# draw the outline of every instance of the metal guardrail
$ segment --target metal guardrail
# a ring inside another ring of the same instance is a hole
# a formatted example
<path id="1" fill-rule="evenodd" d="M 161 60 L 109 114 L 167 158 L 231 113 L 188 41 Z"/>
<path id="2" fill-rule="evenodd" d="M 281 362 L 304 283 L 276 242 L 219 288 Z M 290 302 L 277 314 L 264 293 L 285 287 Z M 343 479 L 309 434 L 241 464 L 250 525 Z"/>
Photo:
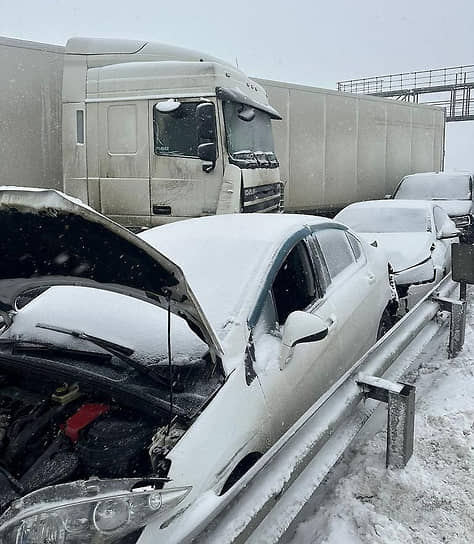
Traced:
<path id="1" fill-rule="evenodd" d="M 208 501 L 208 510 L 204 505 L 191 515 L 193 526 L 191 530 L 185 529 L 186 522 L 168 537 L 167 543 L 202 543 L 237 544 L 244 543 L 269 544 L 279 542 L 289 529 L 306 502 L 316 493 L 318 487 L 378 406 L 376 401 L 368 400 L 364 387 L 360 382 L 368 375 L 392 380 L 397 379 L 407 370 L 407 352 L 422 338 L 426 344 L 446 320 L 435 319 L 442 308 L 439 300 L 448 297 L 456 287 L 449 274 L 431 291 L 352 367 L 326 395 L 315 403 L 259 460 L 223 497 L 214 497 Z"/>

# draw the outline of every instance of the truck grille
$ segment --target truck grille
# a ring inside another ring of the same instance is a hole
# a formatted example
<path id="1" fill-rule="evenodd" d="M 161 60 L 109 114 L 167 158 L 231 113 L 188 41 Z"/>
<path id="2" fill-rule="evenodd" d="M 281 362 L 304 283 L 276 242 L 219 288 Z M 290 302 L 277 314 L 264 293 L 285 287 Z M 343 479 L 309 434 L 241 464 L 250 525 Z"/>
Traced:
<path id="1" fill-rule="evenodd" d="M 282 183 L 275 183 L 260 186 L 244 188 L 243 203 L 243 213 L 266 212 L 278 212 L 282 211 Z"/>

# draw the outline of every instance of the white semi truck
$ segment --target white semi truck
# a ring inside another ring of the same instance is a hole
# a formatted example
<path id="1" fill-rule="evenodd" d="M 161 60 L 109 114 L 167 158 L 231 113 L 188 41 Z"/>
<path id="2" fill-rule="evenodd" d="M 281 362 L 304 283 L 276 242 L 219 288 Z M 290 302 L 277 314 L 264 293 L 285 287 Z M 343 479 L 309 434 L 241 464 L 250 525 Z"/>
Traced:
<path id="1" fill-rule="evenodd" d="M 442 109 L 266 80 L 253 80 L 227 63 L 198 52 L 143 41 L 73 38 L 63 47 L 0 38 L 0 139 L 7 144 L 0 146 L 0 183 L 60 188 L 128 227 L 147 227 L 187 217 L 236 212 L 279 211 L 282 206 L 282 189 L 285 185 L 285 210 L 332 214 L 353 201 L 380 198 L 391 192 L 402 177 L 413 172 L 442 170 L 444 155 L 444 113 Z"/>
<path id="2" fill-rule="evenodd" d="M 228 64 L 197 52 L 148 42 L 75 38 L 68 41 L 65 51 L 62 102 L 64 190 L 126 226 L 148 227 L 179 219 L 214 214 L 279 210 L 281 197 L 279 166 L 274 150 L 271 119 L 280 119 L 278 112 L 272 108 L 262 87 Z"/>

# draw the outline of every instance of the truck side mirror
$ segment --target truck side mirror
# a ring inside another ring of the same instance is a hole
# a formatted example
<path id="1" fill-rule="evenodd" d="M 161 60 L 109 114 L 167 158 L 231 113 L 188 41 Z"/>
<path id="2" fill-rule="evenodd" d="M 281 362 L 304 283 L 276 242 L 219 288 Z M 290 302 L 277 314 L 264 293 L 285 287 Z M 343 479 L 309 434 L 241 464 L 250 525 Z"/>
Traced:
<path id="1" fill-rule="evenodd" d="M 196 109 L 198 142 L 198 155 L 201 160 L 213 163 L 210 165 L 203 165 L 203 170 L 208 173 L 214 169 L 217 157 L 217 140 L 215 114 L 215 107 L 213 103 L 209 102 L 203 102 L 198 105 Z"/>

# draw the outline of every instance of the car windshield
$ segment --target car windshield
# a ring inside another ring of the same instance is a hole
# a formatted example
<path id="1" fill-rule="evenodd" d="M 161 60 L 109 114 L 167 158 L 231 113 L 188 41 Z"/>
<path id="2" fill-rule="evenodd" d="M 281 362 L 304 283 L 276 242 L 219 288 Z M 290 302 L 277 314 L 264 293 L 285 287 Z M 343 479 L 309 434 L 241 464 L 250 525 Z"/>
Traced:
<path id="1" fill-rule="evenodd" d="M 393 198 L 400 199 L 433 200 L 470 200 L 472 197 L 472 193 L 469 176 L 455 176 L 419 175 L 409 176 L 404 178 Z"/>
<path id="2" fill-rule="evenodd" d="M 275 153 L 270 114 L 235 102 L 227 101 L 223 102 L 228 152 L 232 155 L 248 152 L 255 153 Z M 251 110 L 251 115 L 245 116 L 243 110 Z"/>
<path id="3" fill-rule="evenodd" d="M 356 207 L 348 207 L 337 215 L 336 219 L 341 222 L 347 225 L 356 231 L 366 233 L 414 232 L 426 232 L 430 230 L 429 220 L 424 210 L 419 208 L 412 208 L 392 207 L 388 208 L 364 207 L 360 208 Z"/>

